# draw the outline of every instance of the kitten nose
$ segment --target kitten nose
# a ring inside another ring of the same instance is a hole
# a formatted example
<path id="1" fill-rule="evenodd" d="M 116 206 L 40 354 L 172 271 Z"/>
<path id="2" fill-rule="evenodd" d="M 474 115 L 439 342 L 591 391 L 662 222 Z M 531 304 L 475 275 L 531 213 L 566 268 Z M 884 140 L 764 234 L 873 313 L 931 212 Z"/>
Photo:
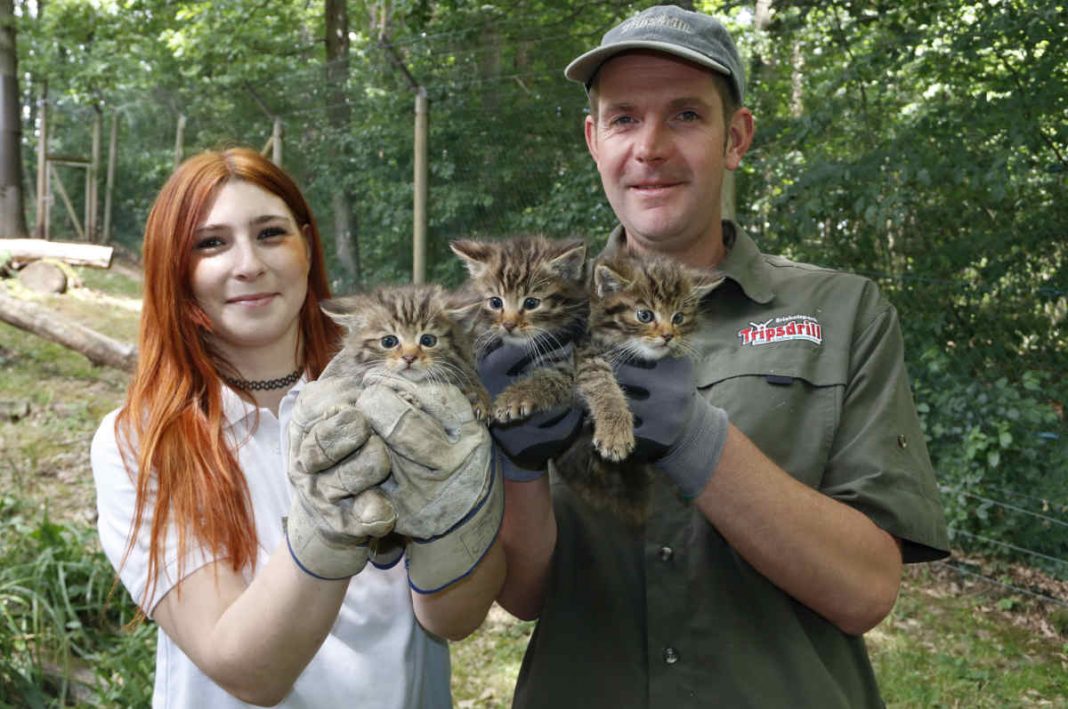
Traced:
<path id="1" fill-rule="evenodd" d="M 402 359 L 409 365 L 413 363 L 417 359 L 417 355 L 413 353 L 410 353 L 402 355 Z"/>
<path id="2" fill-rule="evenodd" d="M 661 336 L 665 343 L 670 342 L 673 338 L 673 334 L 671 333 L 662 333 Z"/>
<path id="3" fill-rule="evenodd" d="M 502 326 L 506 331 L 510 333 L 514 330 L 517 325 L 518 324 L 514 321 L 507 320 L 502 322 Z"/>

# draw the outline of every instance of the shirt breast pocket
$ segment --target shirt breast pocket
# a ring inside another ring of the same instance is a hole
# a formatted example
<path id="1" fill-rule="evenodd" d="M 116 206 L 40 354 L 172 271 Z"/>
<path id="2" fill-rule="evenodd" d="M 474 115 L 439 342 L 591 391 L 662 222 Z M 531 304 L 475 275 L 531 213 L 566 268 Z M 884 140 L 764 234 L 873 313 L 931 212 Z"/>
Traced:
<path id="1" fill-rule="evenodd" d="M 695 373 L 699 392 L 714 404 L 726 410 L 732 423 L 750 438 L 764 454 L 798 480 L 818 490 L 831 449 L 838 424 L 844 390 L 846 368 L 838 364 L 830 352 L 802 343 L 782 343 L 761 348 L 748 349 L 730 356 L 711 357 L 698 362 Z"/>

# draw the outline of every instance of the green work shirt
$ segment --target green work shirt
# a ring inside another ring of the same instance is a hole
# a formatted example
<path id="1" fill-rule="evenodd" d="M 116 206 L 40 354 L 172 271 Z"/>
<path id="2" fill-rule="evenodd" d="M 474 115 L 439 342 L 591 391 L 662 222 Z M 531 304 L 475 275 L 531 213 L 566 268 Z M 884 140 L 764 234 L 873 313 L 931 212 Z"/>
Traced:
<path id="1" fill-rule="evenodd" d="M 514 702 L 516 707 L 820 707 L 879 707 L 882 703 L 862 636 L 848 635 L 776 587 L 735 552 L 697 509 L 681 499 L 663 477 L 654 481 L 649 519 L 642 529 L 627 527 L 609 514 L 589 507 L 554 476 L 552 488 L 559 533 L 545 602 L 521 670 Z M 761 254 L 752 240 L 732 223 L 723 223 L 729 253 L 720 267 L 728 280 L 703 301 L 695 372 L 700 393 L 727 412 L 731 421 L 780 467 L 808 486 L 858 510 L 901 541 L 905 562 L 933 560 L 948 555 L 946 531 L 935 480 L 908 385 L 897 313 L 868 279 Z M 621 228 L 610 239 L 608 250 L 620 248 Z"/>

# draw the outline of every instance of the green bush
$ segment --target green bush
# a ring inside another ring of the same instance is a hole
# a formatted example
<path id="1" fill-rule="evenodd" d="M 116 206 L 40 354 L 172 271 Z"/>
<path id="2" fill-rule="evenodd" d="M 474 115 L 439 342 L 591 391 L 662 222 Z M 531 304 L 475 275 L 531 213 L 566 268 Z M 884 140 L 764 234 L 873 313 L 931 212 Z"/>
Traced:
<path id="1" fill-rule="evenodd" d="M 1005 556 L 1012 556 L 1068 578 L 1068 475 L 1068 441 L 1054 403 L 1044 396 L 1049 377 L 1043 373 L 1024 371 L 1016 382 L 1003 377 L 989 383 L 955 373 L 949 356 L 932 349 L 921 358 L 922 369 L 914 381 L 918 409 L 942 491 L 942 497 L 955 544 Z"/>
<path id="2" fill-rule="evenodd" d="M 113 569 L 97 547 L 94 531 L 85 526 L 52 523 L 47 512 L 36 512 L 14 498 L 2 497 L 0 501 L 0 696 L 16 706 L 60 706 L 72 702 L 111 706 L 144 706 L 150 702 L 154 666 L 155 628 L 146 622 L 125 630 L 137 612 L 122 587 L 115 588 Z"/>

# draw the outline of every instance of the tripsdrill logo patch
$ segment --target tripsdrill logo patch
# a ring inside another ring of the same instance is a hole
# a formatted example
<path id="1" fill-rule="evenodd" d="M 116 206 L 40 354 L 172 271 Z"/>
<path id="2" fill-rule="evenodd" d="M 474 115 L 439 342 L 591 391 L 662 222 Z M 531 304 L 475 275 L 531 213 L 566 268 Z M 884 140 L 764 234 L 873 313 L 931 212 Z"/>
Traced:
<path id="1" fill-rule="evenodd" d="M 758 346 L 794 340 L 806 340 L 820 346 L 823 336 L 822 327 L 814 317 L 803 315 L 792 315 L 773 318 L 761 323 L 750 323 L 748 327 L 741 329 L 738 333 L 741 346 Z"/>

